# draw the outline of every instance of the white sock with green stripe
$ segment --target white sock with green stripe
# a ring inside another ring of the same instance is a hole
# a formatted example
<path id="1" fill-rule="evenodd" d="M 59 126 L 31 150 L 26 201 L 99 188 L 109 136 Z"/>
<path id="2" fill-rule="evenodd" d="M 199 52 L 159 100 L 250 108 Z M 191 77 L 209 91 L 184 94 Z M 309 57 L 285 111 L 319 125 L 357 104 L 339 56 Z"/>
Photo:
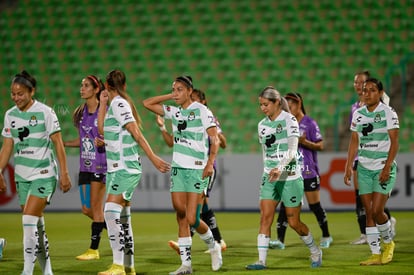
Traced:
<path id="1" fill-rule="evenodd" d="M 38 244 L 38 229 L 37 225 L 40 217 L 29 215 L 23 215 L 22 219 L 23 229 L 23 239 L 24 261 L 24 267 L 23 274 L 32 274 L 34 269 L 34 265 L 36 261 L 37 248 Z"/>
<path id="2" fill-rule="evenodd" d="M 112 249 L 113 257 L 113 263 L 119 265 L 123 266 L 124 262 L 124 234 L 121 223 L 120 219 L 121 213 L 123 207 L 118 204 L 110 202 L 105 203 L 104 214 L 105 220 L 107 227 L 108 237 L 110 241 L 110 245 Z"/>

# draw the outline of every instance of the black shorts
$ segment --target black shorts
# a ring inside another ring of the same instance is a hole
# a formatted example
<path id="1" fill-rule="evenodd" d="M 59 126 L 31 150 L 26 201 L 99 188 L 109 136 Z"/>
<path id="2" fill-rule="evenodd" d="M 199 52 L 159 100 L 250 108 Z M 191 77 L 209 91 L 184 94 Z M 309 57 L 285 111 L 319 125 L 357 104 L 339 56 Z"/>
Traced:
<path id="1" fill-rule="evenodd" d="M 353 169 L 355 172 L 357 170 L 358 162 L 358 160 L 355 160 L 353 164 L 352 170 Z"/>
<path id="2" fill-rule="evenodd" d="M 104 185 L 106 181 L 106 174 L 102 173 L 83 172 L 79 172 L 78 183 L 80 185 L 86 184 L 90 184 L 92 181 L 97 182 L 102 182 Z"/>
<path id="3" fill-rule="evenodd" d="M 317 177 L 306 179 L 304 179 L 304 191 L 307 192 L 316 191 L 320 189 L 320 178 L 318 175 Z"/>
<path id="4" fill-rule="evenodd" d="M 209 181 L 207 187 L 204 192 L 205 196 L 208 197 L 209 197 L 209 195 L 212 189 L 216 179 L 216 168 L 214 167 L 212 176 L 210 176 Z"/>

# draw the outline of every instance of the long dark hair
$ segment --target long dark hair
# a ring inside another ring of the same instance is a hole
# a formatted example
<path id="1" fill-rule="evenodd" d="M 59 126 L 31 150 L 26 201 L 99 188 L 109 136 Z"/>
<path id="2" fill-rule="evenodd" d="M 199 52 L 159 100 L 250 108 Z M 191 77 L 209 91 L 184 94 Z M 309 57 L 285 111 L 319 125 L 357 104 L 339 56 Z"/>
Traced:
<path id="1" fill-rule="evenodd" d="M 125 87 L 126 82 L 126 78 L 125 73 L 119 70 L 114 70 L 110 72 L 109 72 L 106 77 L 106 84 L 107 82 L 109 90 L 117 91 L 118 94 L 128 102 L 132 110 L 133 115 L 139 128 L 142 128 L 142 121 L 132 100 L 126 92 Z"/>
<path id="2" fill-rule="evenodd" d="M 79 128 L 81 119 L 82 119 L 83 114 L 84 110 L 86 107 L 86 102 L 76 108 L 73 114 L 72 119 L 73 123 L 76 128 Z M 96 95 L 96 96 L 99 101 L 100 93 L 104 90 L 104 86 L 103 83 L 97 76 L 93 75 L 89 75 L 85 78 L 89 79 L 92 84 L 93 88 L 95 89 L 99 87 L 99 91 Z"/>
<path id="3" fill-rule="evenodd" d="M 306 115 L 306 112 L 304 106 L 303 99 L 300 93 L 294 92 L 290 92 L 284 97 L 288 100 L 292 100 L 298 103 L 299 104 L 304 115 Z"/>

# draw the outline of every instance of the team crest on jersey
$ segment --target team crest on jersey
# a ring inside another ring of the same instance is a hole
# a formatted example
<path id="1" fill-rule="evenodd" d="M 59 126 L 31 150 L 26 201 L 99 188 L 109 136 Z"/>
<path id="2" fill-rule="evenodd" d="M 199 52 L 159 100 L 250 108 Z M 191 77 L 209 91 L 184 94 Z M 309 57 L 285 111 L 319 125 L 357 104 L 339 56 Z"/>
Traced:
<path id="1" fill-rule="evenodd" d="M 375 119 L 374 117 L 374 122 L 377 123 L 381 121 L 381 115 L 380 114 L 376 114 Z"/>
<path id="2" fill-rule="evenodd" d="M 191 121 L 195 119 L 195 113 L 192 111 L 191 111 L 188 117 L 188 120 Z"/>
<path id="3" fill-rule="evenodd" d="M 281 133 L 283 128 L 281 124 L 278 124 L 276 128 L 276 133 L 279 134 Z"/>
<path id="4" fill-rule="evenodd" d="M 36 116 L 32 116 L 30 120 L 29 121 L 29 125 L 33 127 L 37 125 L 38 123 Z"/>

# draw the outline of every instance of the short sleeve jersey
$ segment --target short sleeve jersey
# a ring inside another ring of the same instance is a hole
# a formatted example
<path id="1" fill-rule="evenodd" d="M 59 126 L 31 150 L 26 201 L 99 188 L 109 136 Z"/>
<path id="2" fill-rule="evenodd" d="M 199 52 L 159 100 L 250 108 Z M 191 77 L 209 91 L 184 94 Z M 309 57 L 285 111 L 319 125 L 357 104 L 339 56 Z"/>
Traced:
<path id="1" fill-rule="evenodd" d="M 32 106 L 26 111 L 22 112 L 17 107 L 13 107 L 6 112 L 4 120 L 4 127 L 2 131 L 2 136 L 6 138 L 12 138 L 14 143 L 14 148 L 15 182 L 30 181 L 41 179 L 48 179 L 57 176 L 57 168 L 55 158 L 52 147 L 52 143 L 50 136 L 55 133 L 61 131 L 58 119 L 53 109 L 35 100 Z"/>
<path id="2" fill-rule="evenodd" d="M 358 159 L 360 164 L 367 169 L 374 170 L 379 170 L 383 168 L 390 148 L 390 142 L 388 130 L 399 128 L 399 120 L 396 112 L 390 107 L 380 102 L 379 104 L 373 112 L 369 112 L 365 105 L 355 111 L 350 128 L 351 131 L 357 132 L 359 139 Z"/>
<path id="3" fill-rule="evenodd" d="M 185 109 L 179 107 L 163 105 L 165 119 L 172 119 L 173 139 L 173 152 L 172 167 L 191 169 L 204 169 L 208 159 L 208 153 L 209 147 L 207 130 L 211 127 L 216 127 L 215 119 L 211 111 L 204 105 L 198 102 L 194 102 Z"/>
<path id="4" fill-rule="evenodd" d="M 266 117 L 258 123 L 258 130 L 259 142 L 262 147 L 264 166 L 264 172 L 269 174 L 272 169 L 276 168 L 288 152 L 288 138 L 294 136 L 299 137 L 299 126 L 295 117 L 288 112 L 282 111 L 276 119 L 272 120 Z M 297 156 L 289 163 L 288 167 L 281 167 L 282 171 L 299 171 Z M 289 179 L 296 179 L 301 177 L 301 173 L 295 173 L 295 175 L 289 177 Z"/>
<path id="5" fill-rule="evenodd" d="M 303 158 L 302 168 L 302 175 L 305 179 L 309 178 L 313 178 L 320 175 L 319 174 L 317 155 L 317 151 L 310 149 L 299 144 L 298 148 L 302 158 Z M 299 123 L 300 136 L 306 134 L 306 139 L 312 142 L 320 142 L 323 138 L 320 131 L 319 127 L 315 120 L 306 115 L 305 115 Z"/>
<path id="6" fill-rule="evenodd" d="M 98 136 L 97 119 L 98 113 L 98 109 L 93 113 L 89 113 L 86 105 L 83 109 L 83 113 L 79 124 L 80 150 L 80 172 L 100 173 L 98 174 L 106 173 L 106 156 L 104 147 L 96 147 L 95 140 Z"/>
<path id="7" fill-rule="evenodd" d="M 142 173 L 139 151 L 139 147 L 136 141 L 124 126 L 129 123 L 135 121 L 130 104 L 123 98 L 117 95 L 111 102 L 106 114 L 104 124 L 104 134 L 107 162 L 107 172 L 115 172 L 121 170 L 125 170 L 131 173 Z"/>

